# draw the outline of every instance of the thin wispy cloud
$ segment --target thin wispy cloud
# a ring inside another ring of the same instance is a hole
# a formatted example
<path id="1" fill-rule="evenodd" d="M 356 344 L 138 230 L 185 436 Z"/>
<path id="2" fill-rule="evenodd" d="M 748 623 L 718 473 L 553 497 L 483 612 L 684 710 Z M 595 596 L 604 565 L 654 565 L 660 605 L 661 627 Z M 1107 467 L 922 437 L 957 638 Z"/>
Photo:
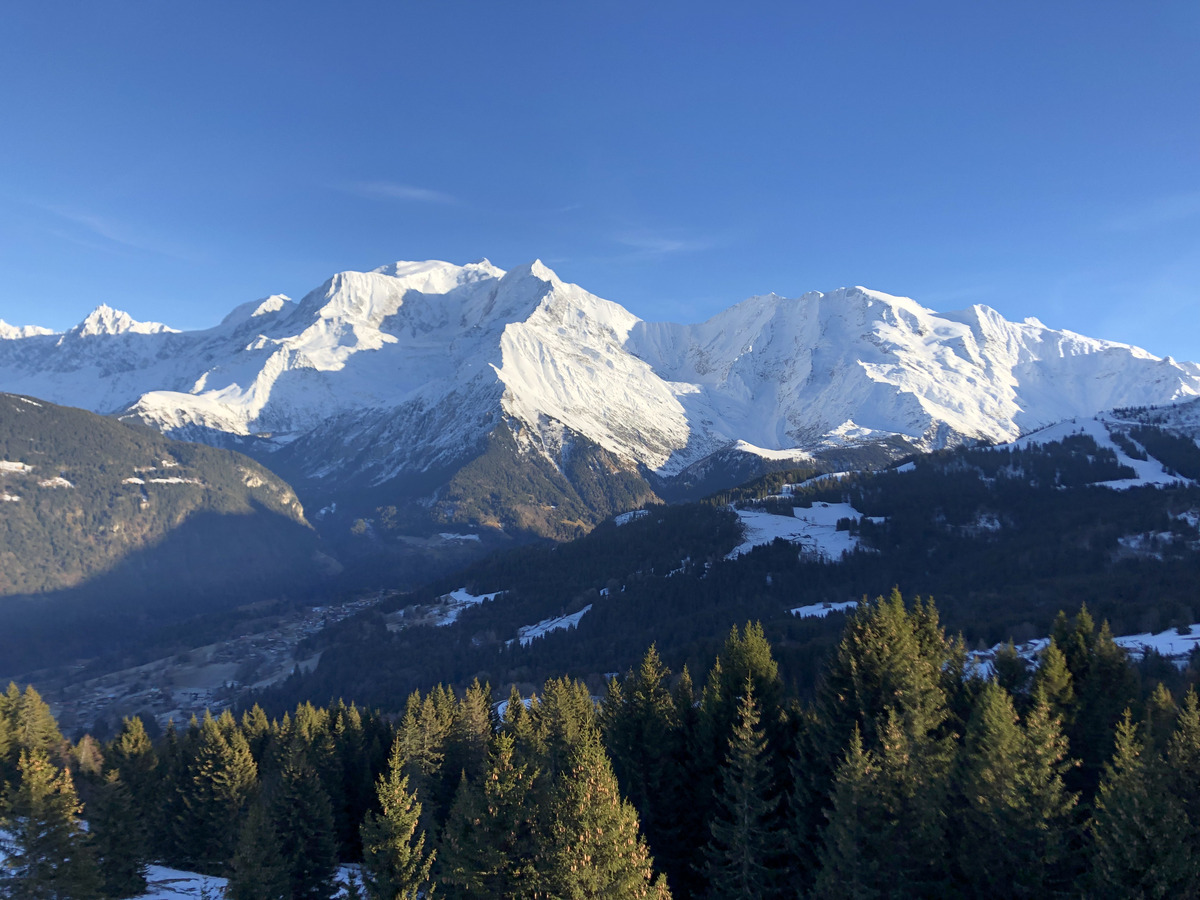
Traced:
<path id="1" fill-rule="evenodd" d="M 629 248 L 631 257 L 642 259 L 656 259 L 683 253 L 697 252 L 711 249 L 716 242 L 708 238 L 677 238 L 649 232 L 625 232 L 612 236 L 615 242 Z"/>
<path id="2" fill-rule="evenodd" d="M 373 181 L 371 182 L 357 182 L 347 185 L 345 189 L 362 196 L 374 199 L 434 204 L 458 204 L 458 199 L 452 195 L 441 191 L 405 184 L 387 181 Z"/>
<path id="3" fill-rule="evenodd" d="M 1141 206 L 1109 219 L 1106 225 L 1108 230 L 1120 232 L 1140 232 L 1193 219 L 1200 219 L 1200 191 L 1191 191 L 1158 198 Z"/>
<path id="4" fill-rule="evenodd" d="M 79 245 L 108 252 L 125 250 L 164 256 L 194 262 L 199 255 L 185 247 L 147 236 L 125 223 L 109 217 L 98 215 L 88 210 L 63 205 L 36 203 L 36 207 L 56 217 L 60 223 L 59 227 L 47 228 L 48 232 Z M 62 223 L 72 227 L 62 228 Z"/>

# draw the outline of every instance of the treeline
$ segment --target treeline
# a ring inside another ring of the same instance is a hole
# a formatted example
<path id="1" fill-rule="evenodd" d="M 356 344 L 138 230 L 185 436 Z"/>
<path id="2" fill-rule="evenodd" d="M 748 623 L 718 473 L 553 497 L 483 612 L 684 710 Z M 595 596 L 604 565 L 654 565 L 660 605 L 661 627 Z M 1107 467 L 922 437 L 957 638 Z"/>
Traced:
<path id="1" fill-rule="evenodd" d="M 760 626 L 733 629 L 702 685 L 667 670 L 653 647 L 625 677 L 610 680 L 600 703 L 576 680 L 552 679 L 529 701 L 514 692 L 498 711 L 486 686 L 414 693 L 395 722 L 341 703 L 269 721 L 261 709 L 194 722 L 153 744 L 136 718 L 109 745 L 64 742 L 37 693 L 10 688 L 0 704 L 0 765 L 9 784 L 5 809 L 7 896 L 120 897 L 135 894 L 147 859 L 229 877 L 232 898 L 329 897 L 337 861 L 361 861 L 363 885 L 351 884 L 351 895 L 416 898 L 421 891 L 462 898 L 609 897 L 1055 897 L 1196 896 L 1200 880 L 1200 702 L 1190 688 L 1179 703 L 1163 683 L 1147 691 L 1105 623 L 1098 627 L 1085 608 L 1070 620 L 1061 614 L 1035 668 L 1007 647 L 986 672 L 970 666 L 961 638 L 948 637 L 931 602 L 906 606 L 897 592 L 861 607 L 849 620 L 810 703 L 789 693 Z"/>

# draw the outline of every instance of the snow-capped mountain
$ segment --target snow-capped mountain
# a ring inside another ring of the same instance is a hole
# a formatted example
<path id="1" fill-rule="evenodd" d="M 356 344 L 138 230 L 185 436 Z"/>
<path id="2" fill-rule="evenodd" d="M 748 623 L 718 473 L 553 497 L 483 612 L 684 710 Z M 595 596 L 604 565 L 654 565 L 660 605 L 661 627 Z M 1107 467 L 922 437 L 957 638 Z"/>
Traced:
<path id="1" fill-rule="evenodd" d="M 558 464 L 580 440 L 601 449 L 616 467 L 667 480 L 719 452 L 802 457 L 808 452 L 900 435 L 916 447 L 935 448 L 966 439 L 1006 440 L 1052 422 L 1117 406 L 1163 405 L 1200 395 L 1200 365 L 1155 357 L 1137 348 L 1051 329 L 1032 319 L 1013 324 L 985 306 L 938 314 L 909 299 L 856 287 L 789 298 L 771 295 L 750 298 L 698 325 L 651 323 L 560 278 L 539 262 L 504 272 L 485 260 L 462 266 L 437 261 L 396 263 L 367 273 L 341 272 L 296 303 L 281 295 L 241 305 L 211 330 L 180 332 L 102 306 L 64 335 L 0 327 L 0 389 L 141 419 L 174 436 L 221 444 L 235 439 L 285 461 L 292 479 L 381 485 L 419 473 L 448 472 L 477 456 L 500 425 L 517 437 L 517 446 Z"/>

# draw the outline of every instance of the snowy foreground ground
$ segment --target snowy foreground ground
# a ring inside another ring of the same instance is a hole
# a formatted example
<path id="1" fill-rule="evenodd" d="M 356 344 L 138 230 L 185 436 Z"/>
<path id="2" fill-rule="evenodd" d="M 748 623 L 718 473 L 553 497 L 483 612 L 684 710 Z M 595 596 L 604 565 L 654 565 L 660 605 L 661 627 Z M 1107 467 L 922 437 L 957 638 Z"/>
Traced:
<path id="1" fill-rule="evenodd" d="M 147 873 L 149 887 L 148 892 L 130 900 L 179 900 L 209 897 L 213 900 L 223 898 L 227 882 L 225 878 L 205 876 L 190 872 L 155 865 L 149 867 Z M 342 866 L 338 873 L 338 883 L 344 886 L 348 877 L 348 873 L 358 867 Z M 340 890 L 338 896 L 342 896 L 345 892 Z"/>
<path id="2" fill-rule="evenodd" d="M 196 898 L 206 895 L 215 898 L 222 896 L 227 884 L 227 879 L 200 875 L 193 873 L 155 865 L 148 868 L 147 875 L 150 890 L 141 896 L 142 900 L 178 900 L 178 898 Z"/>

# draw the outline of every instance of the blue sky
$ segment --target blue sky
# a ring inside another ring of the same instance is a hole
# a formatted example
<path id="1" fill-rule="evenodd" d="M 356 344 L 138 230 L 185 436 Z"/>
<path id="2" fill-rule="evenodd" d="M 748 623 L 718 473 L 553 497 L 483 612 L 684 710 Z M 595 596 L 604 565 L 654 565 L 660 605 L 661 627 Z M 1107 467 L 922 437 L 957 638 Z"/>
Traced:
<path id="1" fill-rule="evenodd" d="M 208 327 L 238 303 L 279 291 L 298 297 L 337 271 L 425 257 L 465 262 L 485 256 L 505 268 L 540 257 L 560 275 L 647 318 L 694 322 L 755 293 L 800 294 L 854 283 L 909 296 L 939 311 L 985 302 L 1012 319 L 1035 315 L 1049 325 L 1142 345 L 1156 354 L 1200 359 L 1200 3 L 1089 2 L 597 3 L 130 2 L 6 4 L 0 14 L 0 319 L 67 328 L 101 301 L 182 328 Z"/>

